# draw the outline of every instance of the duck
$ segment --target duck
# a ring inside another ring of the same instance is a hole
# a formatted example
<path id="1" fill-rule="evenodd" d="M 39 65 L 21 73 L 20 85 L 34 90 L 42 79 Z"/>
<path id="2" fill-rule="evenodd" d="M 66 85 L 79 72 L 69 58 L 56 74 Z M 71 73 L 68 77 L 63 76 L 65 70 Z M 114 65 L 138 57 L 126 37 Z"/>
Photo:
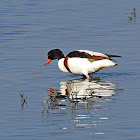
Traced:
<path id="1" fill-rule="evenodd" d="M 95 52 L 87 50 L 76 50 L 69 53 L 65 56 L 64 56 L 63 52 L 59 49 L 53 49 L 48 52 L 48 57 L 46 63 L 43 65 L 47 65 L 53 60 L 58 60 L 58 66 L 61 71 L 66 72 L 72 73 L 75 74 L 84 75 L 89 81 L 90 77 L 89 74 L 95 73 L 96 72 L 103 68 L 112 66 L 116 66 L 117 64 L 115 60 L 111 59 L 113 57 L 122 57 L 118 55 L 102 54 L 104 53 Z"/>

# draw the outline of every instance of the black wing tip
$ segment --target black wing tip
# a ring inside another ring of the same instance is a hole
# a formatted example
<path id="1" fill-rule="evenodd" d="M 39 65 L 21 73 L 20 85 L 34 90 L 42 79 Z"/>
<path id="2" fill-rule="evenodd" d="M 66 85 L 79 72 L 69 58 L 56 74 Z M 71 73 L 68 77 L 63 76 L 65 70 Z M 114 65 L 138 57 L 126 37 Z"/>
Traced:
<path id="1" fill-rule="evenodd" d="M 123 56 L 115 55 L 106 54 L 109 58 L 112 57 L 121 57 Z"/>

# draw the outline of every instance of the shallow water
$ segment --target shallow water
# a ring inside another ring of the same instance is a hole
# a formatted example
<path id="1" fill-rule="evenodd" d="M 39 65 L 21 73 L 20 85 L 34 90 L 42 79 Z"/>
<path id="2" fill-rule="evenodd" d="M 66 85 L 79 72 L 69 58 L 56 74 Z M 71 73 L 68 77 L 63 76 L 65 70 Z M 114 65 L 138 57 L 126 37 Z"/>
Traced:
<path id="1" fill-rule="evenodd" d="M 1 2 L 0 9 L 0 88 L 0 139 L 6 140 L 25 139 L 53 139 L 95 139 L 132 140 L 136 140 L 140 139 L 140 115 L 139 108 L 140 104 L 139 100 L 140 96 L 139 91 L 140 76 L 139 55 L 140 50 L 139 47 L 140 41 L 139 37 L 140 33 L 140 24 L 139 12 L 140 2 L 137 0 L 133 0 L 113 1 L 115 0 L 99 1 L 95 0 L 81 1 L 48 1 L 42 0 L 38 1 L 34 0 L 26 1 L 28 0 L 19 1 L 15 0 L 10 2 L 6 0 Z M 54 48 L 59 48 L 63 50 L 64 54 L 77 49 L 86 49 L 111 54 L 121 55 L 123 57 L 115 59 L 119 65 L 101 70 L 99 75 L 99 73 L 92 74 L 93 79 L 89 82 L 80 76 L 61 72 L 57 66 L 57 61 L 51 62 L 48 66 L 44 66 L 47 57 L 46 55 L 49 50 Z M 136 16 L 130 13 L 136 8 Z M 53 91 L 53 93 L 50 92 L 50 87 Z"/>

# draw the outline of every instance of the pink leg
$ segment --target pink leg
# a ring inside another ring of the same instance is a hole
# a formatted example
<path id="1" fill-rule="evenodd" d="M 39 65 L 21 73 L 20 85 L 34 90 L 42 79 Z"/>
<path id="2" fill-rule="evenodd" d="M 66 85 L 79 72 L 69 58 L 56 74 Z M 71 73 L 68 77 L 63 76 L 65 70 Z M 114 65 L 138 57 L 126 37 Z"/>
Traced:
<path id="1" fill-rule="evenodd" d="M 87 80 L 91 79 L 90 78 L 87 72 L 86 78 L 87 76 Z"/>

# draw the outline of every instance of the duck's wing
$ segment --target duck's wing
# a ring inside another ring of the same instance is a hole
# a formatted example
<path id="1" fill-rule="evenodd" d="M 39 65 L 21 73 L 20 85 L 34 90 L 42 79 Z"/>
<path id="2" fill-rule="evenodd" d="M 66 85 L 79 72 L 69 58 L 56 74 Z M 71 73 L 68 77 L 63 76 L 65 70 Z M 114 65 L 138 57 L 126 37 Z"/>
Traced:
<path id="1" fill-rule="evenodd" d="M 84 52 L 91 55 L 92 56 L 99 56 L 104 58 L 105 59 L 109 59 L 109 56 L 105 54 L 97 52 L 95 52 L 87 50 L 77 50 L 80 52 Z"/>
<path id="2" fill-rule="evenodd" d="M 88 54 L 92 57 L 88 58 L 89 61 L 91 62 L 104 59 L 108 59 L 111 58 L 107 55 L 102 53 L 90 51 L 88 50 L 77 50 L 80 52 Z"/>
<path id="3" fill-rule="evenodd" d="M 100 52 L 95 52 L 87 50 L 77 50 L 80 52 L 84 52 L 91 55 L 91 58 L 89 58 L 95 60 L 93 61 L 105 59 L 110 59 L 112 57 L 122 57 L 118 55 L 107 54 L 99 53 Z"/>
<path id="4" fill-rule="evenodd" d="M 93 52 L 88 50 L 76 50 L 78 51 L 73 51 L 68 54 L 67 56 L 71 58 L 73 57 L 82 58 L 86 58 L 90 59 L 94 56 L 97 56 L 105 59 L 109 59 L 109 56 L 105 54 L 97 52 Z"/>
<path id="5" fill-rule="evenodd" d="M 89 60 L 91 62 L 104 59 L 110 59 L 110 57 L 121 57 L 117 55 L 110 55 L 97 52 L 95 52 L 87 50 L 78 50 L 76 51 L 70 52 L 67 56 L 70 58 L 76 57 L 79 58 L 87 58 L 87 60 Z"/>

